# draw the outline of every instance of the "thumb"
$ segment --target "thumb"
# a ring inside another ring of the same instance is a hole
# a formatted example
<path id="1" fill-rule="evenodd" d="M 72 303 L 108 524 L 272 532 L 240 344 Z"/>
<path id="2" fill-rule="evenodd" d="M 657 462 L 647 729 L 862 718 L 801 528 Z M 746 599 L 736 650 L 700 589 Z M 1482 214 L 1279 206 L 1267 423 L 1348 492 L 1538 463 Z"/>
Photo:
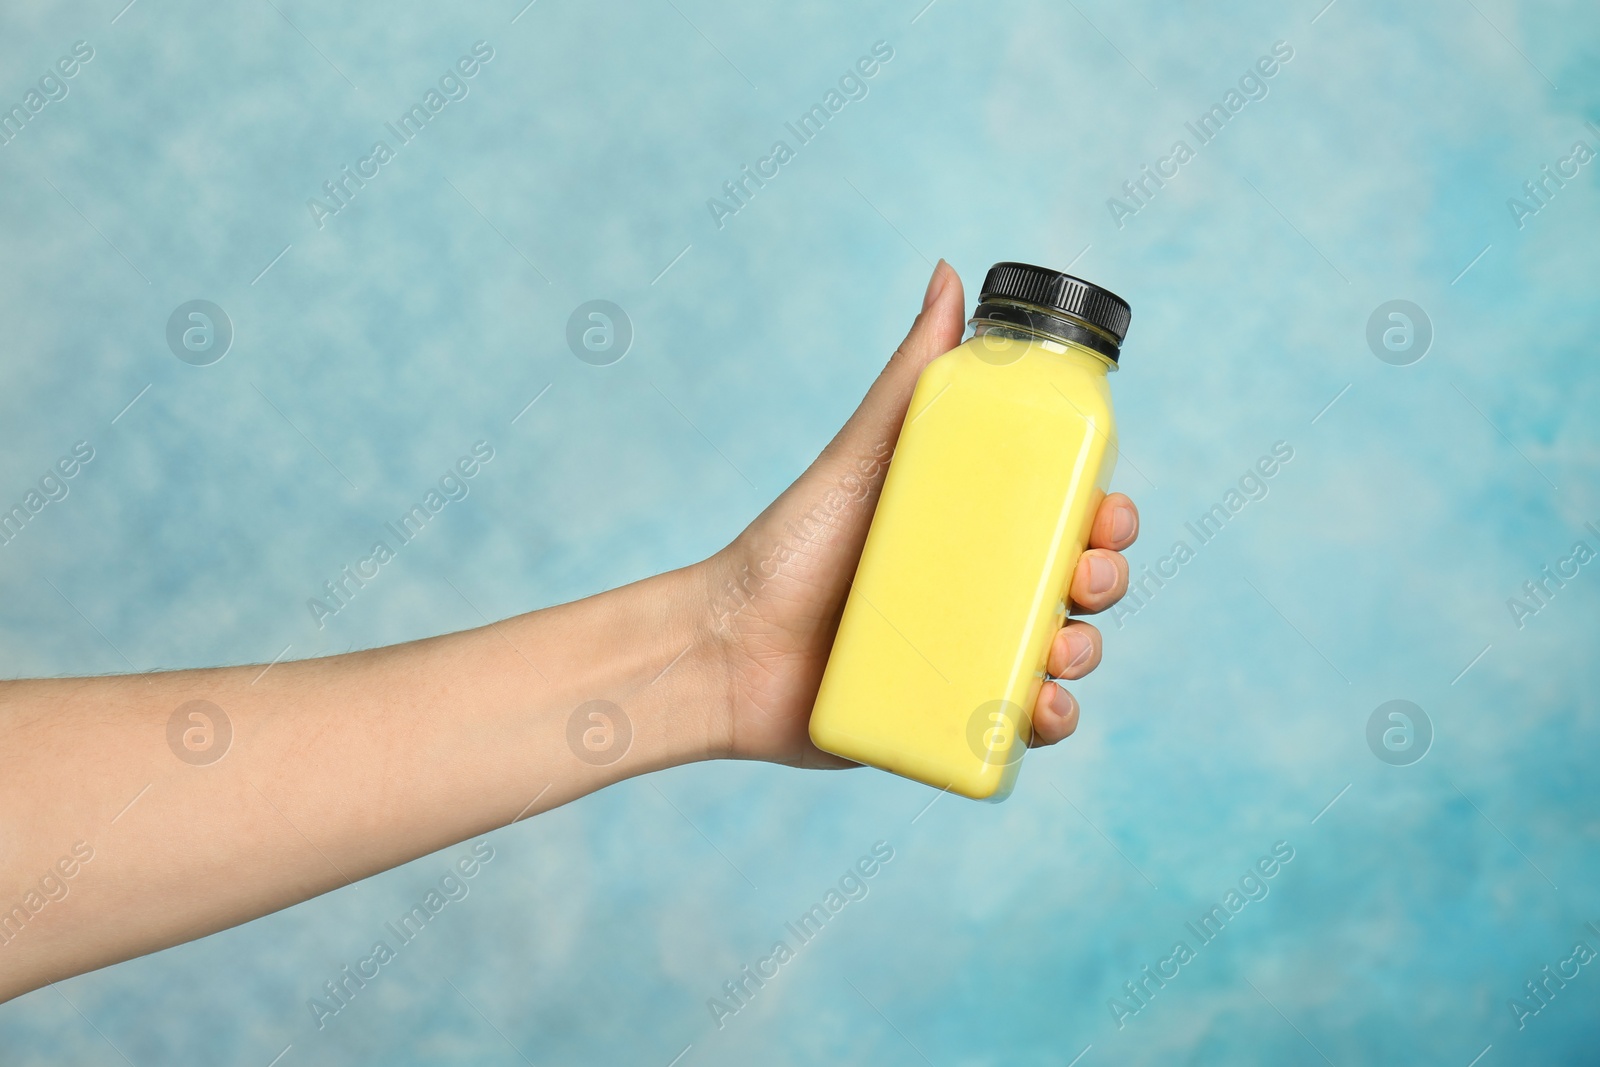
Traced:
<path id="1" fill-rule="evenodd" d="M 802 528 L 813 552 L 831 549 L 859 553 L 917 378 L 929 362 L 960 344 L 963 325 L 964 299 L 960 278 L 942 258 L 935 268 L 924 297 L 924 305 L 908 333 L 853 414 L 818 457 L 748 528 L 740 540 L 789 537 L 795 528 Z"/>
<path id="2" fill-rule="evenodd" d="M 925 293 L 923 307 L 906 336 L 870 388 L 862 402 L 825 451 L 848 457 L 886 457 L 899 435 L 917 379 L 931 361 L 960 344 L 964 323 L 964 290 L 957 272 L 942 257 L 937 263 Z"/>

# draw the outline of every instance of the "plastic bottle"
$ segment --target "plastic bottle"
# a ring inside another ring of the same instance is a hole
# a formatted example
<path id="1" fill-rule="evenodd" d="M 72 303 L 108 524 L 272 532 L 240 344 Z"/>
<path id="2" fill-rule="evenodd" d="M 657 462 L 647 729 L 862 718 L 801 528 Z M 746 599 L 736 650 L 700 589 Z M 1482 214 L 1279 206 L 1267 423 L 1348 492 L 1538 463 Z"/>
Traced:
<path id="1" fill-rule="evenodd" d="M 1003 800 L 1014 786 L 1053 636 L 1065 622 L 1067 587 L 1109 483 L 1118 448 L 1107 373 L 1114 369 L 1132 315 L 1126 302 L 1108 291 L 1064 273 L 1009 261 L 993 266 L 985 279 L 967 340 L 925 367 L 914 390 L 811 716 L 810 737 L 826 751 L 976 799 Z"/>

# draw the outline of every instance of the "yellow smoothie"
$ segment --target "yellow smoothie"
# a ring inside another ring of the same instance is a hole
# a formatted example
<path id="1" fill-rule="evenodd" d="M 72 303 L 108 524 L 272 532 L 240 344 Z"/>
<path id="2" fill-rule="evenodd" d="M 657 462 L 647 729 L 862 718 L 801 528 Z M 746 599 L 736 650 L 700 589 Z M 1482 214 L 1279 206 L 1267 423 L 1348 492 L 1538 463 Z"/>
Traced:
<path id="1" fill-rule="evenodd" d="M 1026 327 L 974 318 L 976 334 L 926 367 L 915 388 L 814 707 L 809 734 L 821 749 L 976 799 L 1001 800 L 1011 791 L 1031 732 L 1031 714 L 1042 685 L 1050 642 L 1063 624 L 1068 585 L 1116 462 L 1116 432 L 1107 377 L 1116 357 L 1038 329 L 1053 319 L 1024 304 Z M 1077 333 L 1104 350 L 1106 337 Z M 1089 325 L 1068 315 L 1067 324 Z"/>

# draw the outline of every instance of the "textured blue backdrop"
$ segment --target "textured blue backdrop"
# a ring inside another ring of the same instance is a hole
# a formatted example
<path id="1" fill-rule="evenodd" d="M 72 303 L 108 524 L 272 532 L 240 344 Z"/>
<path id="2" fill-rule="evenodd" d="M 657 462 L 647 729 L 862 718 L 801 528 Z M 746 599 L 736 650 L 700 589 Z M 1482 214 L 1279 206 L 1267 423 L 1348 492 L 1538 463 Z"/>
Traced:
<path id="1" fill-rule="evenodd" d="M 490 837 L 495 858 L 419 939 L 320 1031 L 306 1006 L 467 844 L 213 938 L 62 983 L 0 1007 L 0 1059 L 9 1064 L 597 1064 L 959 1064 L 1576 1062 L 1595 1055 L 1600 969 L 1587 966 L 1521 1027 L 1509 1001 L 1600 924 L 1596 669 L 1600 563 L 1534 601 L 1523 590 L 1600 527 L 1596 180 L 1600 114 L 1600 21 L 1592 5 L 1460 0 L 1249 3 L 1198 13 L 1150 2 L 737 5 L 702 1 L 393 3 L 339 11 L 302 0 L 101 0 L 0 13 L 0 108 L 22 107 L 0 146 L 0 504 L 9 510 L 79 441 L 94 457 L 0 551 L 0 665 L 12 677 L 309 657 L 463 628 L 496 618 L 614 586 L 715 551 L 797 474 L 846 417 L 911 320 L 933 259 L 949 257 L 970 287 L 1000 258 L 1066 266 L 1125 295 L 1136 312 L 1115 392 L 1126 453 L 1115 482 L 1144 509 L 1134 570 L 1161 565 L 1181 538 L 1195 551 L 1107 627 L 1107 666 L 1080 687 L 1084 724 L 1070 744 L 1030 755 L 1015 796 L 999 808 L 959 802 L 885 775 L 706 764 L 633 781 Z M 496 451 L 470 490 L 321 630 L 305 603 L 478 439 Z M 895 858 L 720 1029 L 707 1005 L 880 840 Z M 625 359 L 599 368 L 572 356 L 567 317 L 591 298 L 617 302 L 636 333 Z M 194 298 L 219 304 L 235 333 L 222 361 L 194 367 L 168 350 L 168 316 Z M 1368 747 L 1368 716 L 1392 698 L 1418 704 L 1436 735 L 1422 761 L 1395 767 Z M 1368 346 L 1368 319 L 1398 298 L 1420 305 L 1434 335 L 1422 360 L 1395 366 Z M 1294 855 L 1208 944 L 1186 930 L 1280 841 Z M 781 140 L 793 153 L 741 207 L 722 191 Z M 1182 940 L 1195 957 L 1141 1001 L 1124 989 Z M 1279 441 L 1294 454 L 1242 507 L 1228 492 Z M 880 41 L 893 57 L 830 102 L 826 95 Z M 1186 526 L 1218 502 L 1238 512 L 1204 545 Z M 829 102 L 843 105 L 807 144 L 784 127 Z M 347 167 L 370 175 L 341 205 L 322 190 Z M 429 121 L 408 143 L 387 128 L 416 103 Z M 1188 129 L 1216 103 L 1229 118 L 1213 138 Z M 480 41 L 474 75 L 440 81 Z"/>

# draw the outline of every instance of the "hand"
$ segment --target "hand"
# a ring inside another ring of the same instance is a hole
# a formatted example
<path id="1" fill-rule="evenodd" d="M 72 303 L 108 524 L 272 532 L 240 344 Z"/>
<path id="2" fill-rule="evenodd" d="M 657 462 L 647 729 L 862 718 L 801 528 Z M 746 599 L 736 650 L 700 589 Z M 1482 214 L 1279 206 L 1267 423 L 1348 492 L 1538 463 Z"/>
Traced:
<path id="1" fill-rule="evenodd" d="M 920 315 L 853 415 L 814 463 L 728 546 L 703 564 L 713 603 L 712 628 L 726 687 L 726 723 L 716 756 L 765 760 L 805 767 L 844 767 L 856 764 L 817 749 L 808 738 L 809 718 L 886 472 L 917 378 L 929 362 L 961 343 L 964 319 L 964 289 L 954 270 L 941 259 L 930 281 Z M 1121 552 L 1137 537 L 1138 513 L 1129 498 L 1117 492 L 1106 497 L 1096 516 L 1088 546 L 1073 575 L 1070 594 L 1074 611 L 1094 613 L 1112 607 L 1128 590 L 1128 566 Z M 1049 652 L 1046 671 L 1059 678 L 1080 679 L 1100 664 L 1102 645 L 1098 628 L 1074 618 L 1056 635 Z M 1034 745 L 1050 745 L 1072 734 L 1079 721 L 1077 700 L 1059 685 L 1045 685 L 1033 711 Z"/>
<path id="2" fill-rule="evenodd" d="M 65 844 L 83 844 L 70 904 L 33 915 L 19 905 L 1 936 L 0 1001 L 45 984 L 224 929 L 564 803 L 630 776 L 709 757 L 762 759 L 802 766 L 850 766 L 810 744 L 809 717 L 912 388 L 925 365 L 961 342 L 964 295 L 953 269 L 940 262 L 913 328 L 848 422 L 808 470 L 725 549 L 699 564 L 469 630 L 382 649 L 269 665 L 84 678 L 0 681 L 0 810 L 15 814 L 0 861 L 0 884 L 15 902 L 43 871 L 58 870 Z M 1118 550 L 1133 542 L 1138 517 L 1127 497 L 1111 495 L 1096 516 L 1090 545 L 1073 576 L 1070 598 L 1079 611 L 1105 610 L 1126 592 L 1129 571 Z M 215 764 L 193 765 L 168 739 L 174 714 L 196 699 L 226 710 L 231 740 Z M 627 742 L 613 759 L 589 759 L 573 739 L 574 713 L 598 698 L 626 710 Z M 1096 629 L 1074 620 L 1056 637 L 1046 666 L 1053 675 L 1080 678 L 1100 661 Z M 1079 717 L 1075 700 L 1046 685 L 1033 712 L 1036 743 L 1051 744 L 1073 732 Z"/>

